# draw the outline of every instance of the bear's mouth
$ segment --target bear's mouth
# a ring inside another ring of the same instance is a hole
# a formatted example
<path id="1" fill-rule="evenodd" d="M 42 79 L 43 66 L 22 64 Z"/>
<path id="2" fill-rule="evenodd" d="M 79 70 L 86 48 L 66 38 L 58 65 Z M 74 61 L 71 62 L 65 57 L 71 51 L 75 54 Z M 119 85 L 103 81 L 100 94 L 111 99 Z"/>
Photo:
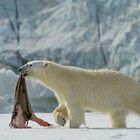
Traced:
<path id="1" fill-rule="evenodd" d="M 24 77 L 28 75 L 28 70 L 24 70 L 26 69 L 24 67 L 20 67 L 19 69 L 19 73 L 20 72 L 23 77 L 24 75 Z"/>
<path id="2" fill-rule="evenodd" d="M 28 71 L 22 71 L 20 72 L 23 77 L 24 77 L 28 76 Z"/>
<path id="3" fill-rule="evenodd" d="M 25 77 L 29 74 L 25 73 L 21 75 L 25 76 L 23 77 Z"/>
<path id="4" fill-rule="evenodd" d="M 21 73 L 22 76 L 25 77 L 29 74 L 26 73 Z"/>

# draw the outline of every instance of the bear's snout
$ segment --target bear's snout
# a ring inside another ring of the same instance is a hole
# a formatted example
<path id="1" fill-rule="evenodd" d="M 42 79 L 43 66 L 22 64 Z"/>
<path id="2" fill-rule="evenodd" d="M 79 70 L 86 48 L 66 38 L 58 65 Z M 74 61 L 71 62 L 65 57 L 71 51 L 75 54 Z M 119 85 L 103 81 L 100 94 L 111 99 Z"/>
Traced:
<path id="1" fill-rule="evenodd" d="M 18 67 L 20 68 L 18 69 L 20 73 L 24 76 L 25 76 L 29 75 L 27 73 L 27 69 L 26 71 L 25 66 L 20 66 L 22 67 Z"/>
<path id="2" fill-rule="evenodd" d="M 21 66 L 18 70 L 19 70 L 20 73 L 22 70 Z"/>
<path id="3" fill-rule="evenodd" d="M 22 66 L 18 68 L 18 69 L 21 74 L 24 70 L 24 67 Z"/>

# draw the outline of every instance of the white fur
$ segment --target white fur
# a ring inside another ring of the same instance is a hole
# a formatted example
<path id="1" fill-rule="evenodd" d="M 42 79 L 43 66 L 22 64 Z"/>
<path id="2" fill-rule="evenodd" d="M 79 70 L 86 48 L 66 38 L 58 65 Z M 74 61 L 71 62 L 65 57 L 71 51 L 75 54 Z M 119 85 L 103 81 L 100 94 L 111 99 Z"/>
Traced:
<path id="1" fill-rule="evenodd" d="M 85 124 L 85 118 L 84 113 L 86 110 L 108 112 L 110 116 L 112 123 L 112 127 L 125 127 L 125 119 L 127 114 L 132 111 L 133 112 L 140 114 L 140 84 L 131 78 L 120 73 L 119 72 L 105 69 L 101 70 L 86 70 L 75 67 L 65 66 L 51 62 L 47 61 L 31 61 L 22 67 L 22 73 L 28 73 L 29 77 L 39 80 L 46 85 L 49 89 L 53 90 L 59 102 L 59 106 L 54 110 L 55 121 L 59 124 L 63 126 L 68 119 L 70 122 L 70 128 L 78 128 L 81 124 Z M 31 64 L 32 66 L 28 65 Z"/>

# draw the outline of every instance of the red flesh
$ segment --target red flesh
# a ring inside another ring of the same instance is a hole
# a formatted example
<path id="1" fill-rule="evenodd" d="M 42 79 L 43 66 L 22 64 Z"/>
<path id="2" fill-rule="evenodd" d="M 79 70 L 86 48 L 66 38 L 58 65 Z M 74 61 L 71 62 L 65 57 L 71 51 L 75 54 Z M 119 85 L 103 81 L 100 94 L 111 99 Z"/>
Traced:
<path id="1" fill-rule="evenodd" d="M 23 115 L 23 112 L 20 106 L 21 105 L 17 105 L 16 107 L 16 111 L 17 115 L 13 120 L 12 123 L 12 127 L 15 128 L 32 128 L 30 127 L 26 124 L 26 123 L 25 119 Z M 43 120 L 39 118 L 33 113 L 32 112 L 31 120 L 35 122 L 41 126 L 46 127 L 50 126 L 50 124 L 46 121 Z"/>
<path id="2" fill-rule="evenodd" d="M 41 126 L 46 127 L 50 126 L 50 124 L 48 122 L 41 119 L 37 117 L 36 116 L 33 112 L 31 119 L 31 120 L 35 122 Z"/>
<path id="3" fill-rule="evenodd" d="M 16 108 L 17 116 L 13 119 L 12 123 L 12 127 L 17 128 L 31 128 L 24 123 L 26 122 L 25 119 L 23 115 L 23 112 L 19 104 L 18 106 L 17 104 Z"/>

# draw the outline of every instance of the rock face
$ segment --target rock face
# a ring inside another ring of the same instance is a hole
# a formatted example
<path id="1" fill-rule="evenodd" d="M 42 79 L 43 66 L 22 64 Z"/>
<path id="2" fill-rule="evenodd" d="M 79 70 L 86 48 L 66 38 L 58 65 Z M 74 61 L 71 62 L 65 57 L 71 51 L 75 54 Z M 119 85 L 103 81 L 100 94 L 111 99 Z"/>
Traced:
<path id="1" fill-rule="evenodd" d="M 57 62 L 80 66 L 80 67 L 93 68 L 109 67 L 114 69 L 121 70 L 129 74 L 133 75 L 137 75 L 139 70 L 138 68 L 139 50 L 140 52 L 139 42 L 140 44 L 139 24 L 140 2 L 137 0 L 132 1 L 130 0 L 116 0 L 118 1 L 110 0 L 64 0 L 65 1 L 57 0 L 29 0 L 21 1 L 13 0 L 13 2 L 9 2 L 9 0 L 0 1 L 0 43 L 3 47 L 1 54 L 6 49 L 17 50 L 17 48 L 20 52 L 22 57 L 27 60 L 43 58 L 48 58 Z M 16 44 L 18 33 L 18 29 L 19 31 L 20 42 L 18 45 Z M 0 60 L 3 61 L 7 61 L 7 58 L 1 57 Z M 18 62 L 13 66 L 17 65 L 21 65 L 21 62 Z M 14 55 L 12 59 L 16 58 Z M 11 58 L 11 51 L 10 56 Z"/>

